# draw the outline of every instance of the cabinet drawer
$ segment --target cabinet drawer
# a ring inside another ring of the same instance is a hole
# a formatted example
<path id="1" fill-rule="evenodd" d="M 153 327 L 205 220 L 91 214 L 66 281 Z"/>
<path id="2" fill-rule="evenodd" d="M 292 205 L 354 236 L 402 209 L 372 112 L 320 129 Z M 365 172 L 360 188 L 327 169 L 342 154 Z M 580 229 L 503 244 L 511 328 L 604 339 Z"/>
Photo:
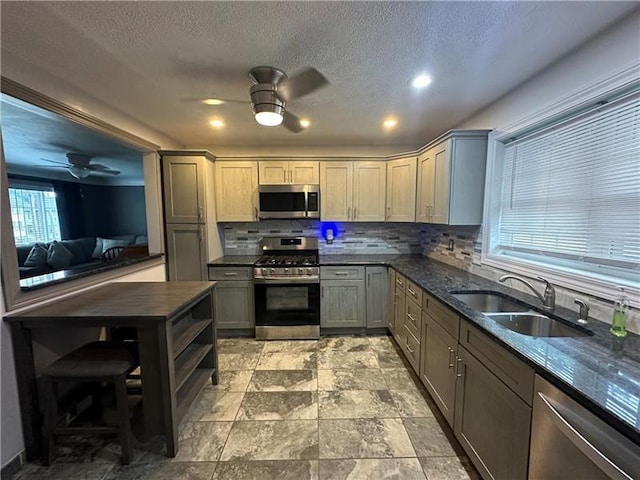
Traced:
<path id="1" fill-rule="evenodd" d="M 252 271 L 252 267 L 212 267 L 210 266 L 208 270 L 209 280 L 242 280 L 244 281 L 253 279 Z"/>
<path id="2" fill-rule="evenodd" d="M 418 285 L 411 281 L 407 279 L 406 282 L 406 292 L 407 298 L 412 300 L 416 302 L 419 306 L 422 305 L 422 298 L 423 294 L 422 290 Z"/>
<path id="3" fill-rule="evenodd" d="M 420 338 L 421 334 L 421 316 L 422 312 L 419 304 L 415 303 L 411 298 L 412 297 L 407 296 L 404 323 L 407 329 L 413 334 L 415 338 Z"/>
<path id="4" fill-rule="evenodd" d="M 425 292 L 423 294 L 422 307 L 425 313 L 426 313 L 452 336 L 457 339 L 458 339 L 460 321 L 459 316 L 439 301 L 434 298 Z"/>
<path id="5" fill-rule="evenodd" d="M 365 279 L 365 271 L 364 267 L 342 266 L 344 267 L 321 267 L 320 272 L 321 279 Z"/>
<path id="6" fill-rule="evenodd" d="M 534 370 L 501 346 L 494 340 L 464 320 L 460 328 L 460 336 L 459 343 L 476 357 L 495 375 L 528 404 L 532 406 L 534 379 Z"/>
<path id="7" fill-rule="evenodd" d="M 402 342 L 401 346 L 405 354 L 407 359 L 413 368 L 417 375 L 419 374 L 420 356 L 420 343 L 414 336 L 409 329 L 405 327 L 404 335 L 402 335 Z"/>
<path id="8" fill-rule="evenodd" d="M 396 293 L 402 292 L 404 295 L 405 291 L 406 283 L 406 278 L 400 274 L 396 272 L 395 279 L 395 285 Z"/>

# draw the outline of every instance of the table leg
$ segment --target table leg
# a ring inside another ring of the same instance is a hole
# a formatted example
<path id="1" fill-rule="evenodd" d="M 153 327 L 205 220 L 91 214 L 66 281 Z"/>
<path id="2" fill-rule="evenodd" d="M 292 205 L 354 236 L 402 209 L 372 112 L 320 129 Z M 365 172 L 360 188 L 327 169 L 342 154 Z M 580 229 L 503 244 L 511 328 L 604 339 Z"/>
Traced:
<path id="1" fill-rule="evenodd" d="M 26 456 L 28 460 L 39 459 L 41 449 L 42 429 L 42 417 L 40 409 L 36 376 L 35 371 L 31 333 L 29 329 L 25 328 L 19 323 L 12 323 L 11 331 L 15 363 L 18 391 L 19 395 Z"/>
<path id="2" fill-rule="evenodd" d="M 138 328 L 138 339 L 140 363 L 142 380 L 142 389 L 145 429 L 148 435 L 159 434 L 166 436 L 167 456 L 174 457 L 178 450 L 178 435 L 176 405 L 176 398 L 171 327 L 171 322 L 165 322 L 152 327 Z"/>

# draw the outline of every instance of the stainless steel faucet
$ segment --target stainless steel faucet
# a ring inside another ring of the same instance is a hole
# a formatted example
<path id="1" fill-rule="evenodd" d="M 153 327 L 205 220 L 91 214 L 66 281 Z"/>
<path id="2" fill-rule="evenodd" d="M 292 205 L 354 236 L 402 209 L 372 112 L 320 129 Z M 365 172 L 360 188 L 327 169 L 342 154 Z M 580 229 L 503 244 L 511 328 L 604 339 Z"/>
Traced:
<path id="1" fill-rule="evenodd" d="M 575 304 L 579 305 L 580 308 L 579 313 L 579 317 L 577 321 L 578 323 L 583 324 L 583 325 L 588 323 L 589 306 L 587 303 L 580 299 L 575 299 L 574 302 Z"/>
<path id="2" fill-rule="evenodd" d="M 517 280 L 523 283 L 532 290 L 533 293 L 539 298 L 543 305 L 543 309 L 550 312 L 555 309 L 555 289 L 550 282 L 542 277 L 538 277 L 536 278 L 546 283 L 545 291 L 544 292 L 544 296 L 539 293 L 532 285 L 532 284 L 525 279 L 521 277 L 514 275 L 508 274 L 499 278 L 499 282 L 503 282 L 508 279 L 512 279 Z"/>

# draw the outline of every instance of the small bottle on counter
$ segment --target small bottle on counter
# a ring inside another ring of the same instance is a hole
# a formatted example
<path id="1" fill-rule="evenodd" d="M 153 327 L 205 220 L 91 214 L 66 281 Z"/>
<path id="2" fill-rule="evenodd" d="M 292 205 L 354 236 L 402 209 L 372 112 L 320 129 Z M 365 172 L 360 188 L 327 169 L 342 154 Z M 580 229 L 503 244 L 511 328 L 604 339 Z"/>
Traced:
<path id="1" fill-rule="evenodd" d="M 612 325 L 610 329 L 611 334 L 618 337 L 623 337 L 627 335 L 626 326 L 626 317 L 629 306 L 629 301 L 623 287 L 620 287 L 620 293 L 614 303 L 614 308 L 613 312 Z"/>

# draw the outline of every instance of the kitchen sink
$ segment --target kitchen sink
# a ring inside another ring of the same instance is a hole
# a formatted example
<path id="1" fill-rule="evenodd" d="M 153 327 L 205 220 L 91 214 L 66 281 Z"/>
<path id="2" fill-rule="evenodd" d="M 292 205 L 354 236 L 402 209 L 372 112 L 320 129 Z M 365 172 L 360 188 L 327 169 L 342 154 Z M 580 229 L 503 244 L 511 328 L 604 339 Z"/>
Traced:
<path id="1" fill-rule="evenodd" d="M 476 310 L 484 314 L 497 323 L 510 330 L 524 335 L 536 337 L 577 337 L 593 335 L 590 331 L 568 325 L 542 314 L 535 312 L 531 306 L 519 303 L 498 292 L 474 291 L 451 291 L 451 295 Z"/>
<path id="2" fill-rule="evenodd" d="M 532 312 L 524 313 L 484 313 L 490 318 L 499 324 L 510 330 L 524 335 L 536 337 L 574 337 L 589 336 L 590 333 L 568 325 L 548 317 L 544 315 Z"/>
<path id="3" fill-rule="evenodd" d="M 473 309 L 483 313 L 519 312 L 525 312 L 532 309 L 528 306 L 517 303 L 511 300 L 503 295 L 496 292 L 452 292 L 452 296 L 465 303 Z"/>

